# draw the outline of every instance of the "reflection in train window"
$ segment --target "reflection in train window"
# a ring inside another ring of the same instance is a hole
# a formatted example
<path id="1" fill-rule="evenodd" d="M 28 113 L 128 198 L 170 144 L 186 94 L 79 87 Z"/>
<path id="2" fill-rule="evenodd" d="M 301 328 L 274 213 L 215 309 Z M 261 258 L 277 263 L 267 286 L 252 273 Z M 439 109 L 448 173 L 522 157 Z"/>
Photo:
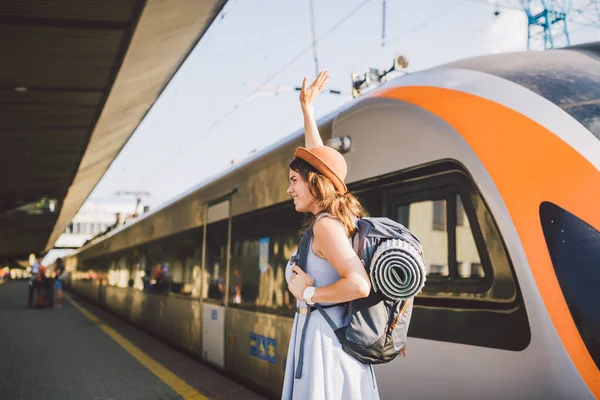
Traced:
<path id="1" fill-rule="evenodd" d="M 137 290 L 144 291 L 144 278 L 146 275 L 146 256 L 141 253 L 138 259 L 134 260 L 132 282 L 131 287 Z"/>
<path id="2" fill-rule="evenodd" d="M 232 223 L 232 235 L 231 266 L 229 290 L 229 306 L 285 315 L 292 315 L 295 304 L 293 297 L 287 288 L 285 277 L 285 268 L 297 245 L 299 238 L 298 234 L 302 221 L 302 214 L 296 212 L 290 204 L 286 204 L 270 208 L 249 214 L 235 217 Z"/>
<path id="3" fill-rule="evenodd" d="M 432 229 L 436 230 L 447 231 L 447 225 L 446 221 L 447 217 L 447 204 L 445 199 L 438 200 L 433 200 L 433 206 Z M 456 225 L 461 227 L 464 223 L 464 217 L 465 213 L 460 196 L 456 195 Z M 403 224 L 402 219 L 398 219 L 399 222 Z"/>
<path id="4" fill-rule="evenodd" d="M 116 286 L 117 278 L 117 274 L 116 261 L 112 260 L 109 265 L 107 278 L 109 287 L 110 286 Z"/>
<path id="5" fill-rule="evenodd" d="M 121 254 L 115 257 L 110 263 L 108 271 L 108 285 L 117 287 L 122 288 L 128 288 L 130 281 L 130 269 L 127 264 L 127 260 L 125 256 Z"/>
<path id="6" fill-rule="evenodd" d="M 471 263 L 468 271 L 465 272 L 467 273 L 461 277 L 476 277 L 480 278 L 484 276 L 484 272 L 481 263 L 476 262 L 478 263 Z"/>
<path id="7" fill-rule="evenodd" d="M 192 259 L 190 280 L 189 283 L 191 287 L 191 295 L 194 299 L 200 297 L 201 293 L 202 278 L 203 274 L 202 269 L 202 254 L 201 249 L 199 246 L 196 250 Z M 201 241 L 198 242 L 201 243 Z"/>
<path id="8" fill-rule="evenodd" d="M 183 286 L 183 277 L 185 266 L 182 259 L 175 259 L 170 263 L 171 271 L 171 278 L 170 291 L 178 294 L 182 292 Z"/>
<path id="9" fill-rule="evenodd" d="M 198 270 L 196 273 L 196 278 L 194 278 L 194 268 L 200 269 L 200 263 L 198 246 L 202 243 L 197 238 L 191 237 L 181 237 L 172 239 L 169 243 L 169 256 L 171 271 L 170 292 L 176 294 L 181 295 L 192 296 L 194 287 L 200 283 L 199 279 Z M 197 288 L 196 296 L 199 292 Z"/>
<path id="10" fill-rule="evenodd" d="M 433 208 L 432 225 L 432 230 L 442 231 L 446 232 L 446 202 L 443 198 L 442 200 L 434 200 L 432 203 Z"/>
<path id="11" fill-rule="evenodd" d="M 427 262 L 427 277 L 449 277 L 448 250 L 448 233 L 446 227 L 446 219 L 445 215 L 446 207 L 446 202 L 443 198 L 442 200 L 431 200 L 414 202 L 406 205 L 400 205 L 396 207 L 396 215 L 394 219 L 405 226 L 419 238 L 426 252 Z"/>
<path id="12" fill-rule="evenodd" d="M 461 200 L 459 195 L 456 195 L 456 257 L 459 261 L 457 267 L 458 278 L 483 278 L 485 275 L 480 259 L 472 231 Z M 475 270 L 473 269 L 475 265 Z"/>
<path id="13" fill-rule="evenodd" d="M 227 259 L 226 255 L 228 234 L 228 220 L 225 220 L 208 225 L 207 229 L 206 252 L 206 258 L 205 262 L 206 268 L 206 273 L 204 277 L 204 283 L 203 298 L 219 304 L 223 302 L 225 295 L 226 275 Z"/>
<path id="14" fill-rule="evenodd" d="M 427 277 L 432 278 L 430 277 L 437 276 L 448 276 L 448 266 L 446 265 L 434 264 L 429 264 L 426 266 L 427 270 Z"/>
<path id="15" fill-rule="evenodd" d="M 166 245 L 163 243 L 151 243 L 147 249 L 147 262 L 144 276 L 145 290 L 150 293 L 157 294 L 168 294 L 169 289 L 170 269 L 170 264 L 168 260 Z"/>
<path id="16" fill-rule="evenodd" d="M 447 198 L 415 201 L 406 204 L 407 199 L 403 196 L 392 191 L 388 201 L 395 206 L 395 214 L 391 217 L 405 226 L 419 238 L 423 246 L 426 260 L 427 277 L 429 284 L 425 291 L 472 291 L 472 288 L 461 287 L 451 289 L 446 284 L 459 281 L 463 278 L 476 279 L 484 278 L 485 276 L 471 227 L 459 194 L 449 194 Z M 428 196 L 426 191 L 421 197 Z M 448 203 L 452 203 L 452 207 L 447 207 Z M 446 285 L 443 289 L 440 285 Z"/>

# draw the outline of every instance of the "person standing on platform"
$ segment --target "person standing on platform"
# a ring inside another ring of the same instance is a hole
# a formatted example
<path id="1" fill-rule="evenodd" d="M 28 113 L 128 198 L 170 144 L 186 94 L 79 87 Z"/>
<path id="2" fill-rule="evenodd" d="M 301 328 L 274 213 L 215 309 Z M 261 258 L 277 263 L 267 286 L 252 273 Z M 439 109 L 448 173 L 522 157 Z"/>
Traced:
<path id="1" fill-rule="evenodd" d="M 324 70 L 309 87 L 305 77 L 300 94 L 300 102 L 304 117 L 305 148 L 298 147 L 290 164 L 288 193 L 292 196 L 296 211 L 312 214 L 313 241 L 308 244 L 306 265 L 301 266 L 295 265 L 295 256 L 287 265 L 285 274 L 289 289 L 296 299 L 297 312 L 294 320 L 287 358 L 282 399 L 380 399 L 372 365 L 362 363 L 344 351 L 333 330 L 321 314 L 311 309 L 315 302 L 326 308 L 327 313 L 337 326 L 345 326 L 348 320 L 347 302 L 368 296 L 371 289 L 370 281 L 363 265 L 352 247 L 350 239 L 355 232 L 357 220 L 366 214 L 359 202 L 347 189 L 344 183 L 347 170 L 345 159 L 339 152 L 323 145 L 314 116 L 313 104 L 318 94 L 326 85 L 330 75 Z"/>
<path id="2" fill-rule="evenodd" d="M 54 306 L 56 308 L 62 308 L 63 288 L 63 283 L 64 277 L 63 275 L 65 271 L 64 263 L 61 258 L 57 258 L 56 263 L 55 269 L 54 286 L 55 287 L 57 300 Z"/>
<path id="3" fill-rule="evenodd" d="M 32 266 L 31 275 L 29 282 L 28 293 L 28 307 L 33 307 L 34 303 L 34 297 L 36 297 L 39 292 L 39 285 L 36 279 L 38 275 L 40 266 L 42 265 L 43 257 L 38 255 L 35 262 Z"/>

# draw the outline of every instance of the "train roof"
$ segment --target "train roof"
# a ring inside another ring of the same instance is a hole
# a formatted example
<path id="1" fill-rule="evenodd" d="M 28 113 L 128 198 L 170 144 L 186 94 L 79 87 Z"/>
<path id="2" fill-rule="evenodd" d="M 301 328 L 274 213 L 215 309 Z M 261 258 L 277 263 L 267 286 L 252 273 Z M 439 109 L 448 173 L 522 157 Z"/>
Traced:
<path id="1" fill-rule="evenodd" d="M 543 52 L 507 53 L 481 56 L 449 63 L 435 68 L 454 68 L 471 70 L 491 74 L 514 82 L 546 98 L 563 109 L 581 123 L 600 140 L 600 42 Z M 96 238 L 78 250 L 80 252 L 141 222 L 156 215 L 218 182 L 242 172 L 261 160 L 276 155 L 280 150 L 301 140 L 303 130 L 299 129 L 279 141 L 252 155 L 229 168 L 206 179 L 148 213 L 143 215 L 131 223 L 123 225 L 103 236 Z M 337 116 L 363 100 L 362 98 L 349 102 L 319 119 L 318 123 L 324 140 L 331 136 L 332 125 Z M 403 79 L 399 77 L 387 83 L 391 86 L 396 79 Z"/>
<path id="2" fill-rule="evenodd" d="M 542 52 L 524 52 L 487 55 L 453 62 L 441 66 L 441 68 L 454 68 L 469 69 L 494 75 L 513 82 L 526 88 L 552 102 L 569 114 L 589 130 L 600 141 L 600 41 Z"/>

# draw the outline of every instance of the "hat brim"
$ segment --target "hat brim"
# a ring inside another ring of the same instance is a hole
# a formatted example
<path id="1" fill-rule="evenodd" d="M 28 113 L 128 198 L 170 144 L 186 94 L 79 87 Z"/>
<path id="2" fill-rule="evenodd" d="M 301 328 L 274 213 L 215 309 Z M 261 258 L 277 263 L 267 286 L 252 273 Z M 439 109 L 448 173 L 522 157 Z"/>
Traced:
<path id="1" fill-rule="evenodd" d="M 347 192 L 347 188 L 345 184 L 341 178 L 333 171 L 329 167 L 325 162 L 316 155 L 305 148 L 299 146 L 294 153 L 294 157 L 300 158 L 308 163 L 325 176 L 330 179 L 336 189 L 339 193 L 344 194 Z"/>

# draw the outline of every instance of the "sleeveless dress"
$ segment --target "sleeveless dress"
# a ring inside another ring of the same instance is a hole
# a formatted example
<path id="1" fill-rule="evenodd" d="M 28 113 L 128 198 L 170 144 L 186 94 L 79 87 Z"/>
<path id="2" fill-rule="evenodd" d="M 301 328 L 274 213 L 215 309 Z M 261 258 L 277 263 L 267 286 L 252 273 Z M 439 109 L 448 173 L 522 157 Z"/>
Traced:
<path id="1" fill-rule="evenodd" d="M 302 376 L 298 379 L 295 375 L 300 347 L 300 341 L 307 315 L 296 313 L 293 325 L 289 344 L 282 395 L 282 399 L 304 400 L 308 399 L 315 400 L 325 399 L 329 400 L 352 399 L 362 400 L 379 399 L 379 395 L 375 377 L 372 366 L 358 361 L 343 350 L 331 327 L 319 312 L 316 310 L 311 312 L 305 338 Z M 306 272 L 314 278 L 315 287 L 328 286 L 341 278 L 332 265 L 326 260 L 318 257 L 312 250 L 312 241 L 310 242 L 307 259 Z M 348 320 L 347 307 L 343 306 L 334 306 L 325 310 L 338 327 L 346 325 Z M 292 274 L 291 270 L 294 264 L 289 261 L 286 270 L 286 279 L 288 283 Z M 297 301 L 297 307 L 307 307 L 305 302 Z M 323 213 L 320 217 L 329 216 Z"/>

